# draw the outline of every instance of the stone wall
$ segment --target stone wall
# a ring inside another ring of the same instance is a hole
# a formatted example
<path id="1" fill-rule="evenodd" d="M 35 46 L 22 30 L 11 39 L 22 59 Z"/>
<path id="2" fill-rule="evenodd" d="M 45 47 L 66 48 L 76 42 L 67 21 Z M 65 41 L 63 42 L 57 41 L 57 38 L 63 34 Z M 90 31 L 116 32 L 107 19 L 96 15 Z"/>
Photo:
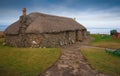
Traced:
<path id="1" fill-rule="evenodd" d="M 21 34 L 19 35 L 5 35 L 5 44 L 9 46 L 22 47 L 30 47 L 28 39 L 28 37 L 26 35 L 23 39 L 23 35 L 22 37 Z"/>
<path id="2" fill-rule="evenodd" d="M 66 32 L 68 33 L 64 32 L 59 32 L 61 33 L 57 33 L 43 34 L 35 34 L 37 35 L 33 34 L 29 34 L 27 35 L 28 37 L 30 46 L 32 46 L 32 41 L 35 41 L 38 45 L 40 47 L 57 47 L 62 46 L 69 45 L 73 43 L 75 43 L 75 32 Z"/>
<path id="3" fill-rule="evenodd" d="M 76 31 L 69 31 L 65 32 L 56 33 L 42 34 L 26 34 L 26 35 L 23 39 L 20 33 L 20 35 L 11 36 L 9 35 L 5 36 L 5 41 L 7 45 L 18 47 L 58 47 L 69 45 L 70 45 L 76 42 Z M 82 32 L 83 31 L 78 31 L 78 36 L 77 36 L 79 41 L 82 41 L 84 33 L 83 35 Z M 34 46 L 33 46 L 32 42 L 35 41 L 37 44 Z"/>
<path id="4" fill-rule="evenodd" d="M 82 30 L 82 37 L 83 39 L 87 38 L 87 30 Z"/>
<path id="5" fill-rule="evenodd" d="M 79 32 L 78 30 L 78 41 L 80 41 L 80 42 L 84 39 L 82 33 L 81 29 Z"/>
<path id="6" fill-rule="evenodd" d="M 6 37 L 5 35 L 5 41 L 6 45 L 11 46 L 15 46 L 16 47 L 20 46 L 20 40 L 18 36 L 7 35 Z"/>

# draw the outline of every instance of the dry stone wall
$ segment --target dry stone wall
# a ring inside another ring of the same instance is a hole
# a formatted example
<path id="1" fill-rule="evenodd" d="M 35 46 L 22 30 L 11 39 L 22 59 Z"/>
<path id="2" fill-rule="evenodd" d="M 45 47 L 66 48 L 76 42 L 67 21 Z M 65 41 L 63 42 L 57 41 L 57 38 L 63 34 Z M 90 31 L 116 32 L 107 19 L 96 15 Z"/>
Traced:
<path id="1" fill-rule="evenodd" d="M 59 32 L 61 33 L 56 33 L 42 34 L 38 34 L 34 35 L 36 34 L 30 34 L 32 35 L 29 34 L 27 35 L 30 43 L 29 42 L 30 46 L 32 46 L 32 41 L 35 41 L 38 45 L 38 47 L 56 47 L 69 45 L 75 43 L 75 32 L 69 32 L 69 38 L 67 37 L 66 32 Z"/>
<path id="2" fill-rule="evenodd" d="M 6 45 L 18 47 L 20 46 L 20 40 L 18 36 L 5 36 L 5 41 Z"/>
<path id="3" fill-rule="evenodd" d="M 78 41 L 82 41 L 84 38 L 82 35 L 82 31 L 78 31 Z"/>
<path id="4" fill-rule="evenodd" d="M 21 34 L 17 35 L 6 35 L 5 37 L 5 41 L 7 45 L 18 47 L 62 47 L 68 45 L 74 44 L 76 41 L 76 32 L 74 31 L 71 31 L 67 32 L 63 32 L 55 33 L 41 34 L 25 34 L 26 36 L 25 35 L 23 39 L 22 37 L 24 36 L 21 36 Z M 82 32 L 80 31 L 78 31 L 78 36 L 77 36 L 79 40 L 79 41 L 83 39 Z M 35 44 L 32 43 L 35 42 Z"/>

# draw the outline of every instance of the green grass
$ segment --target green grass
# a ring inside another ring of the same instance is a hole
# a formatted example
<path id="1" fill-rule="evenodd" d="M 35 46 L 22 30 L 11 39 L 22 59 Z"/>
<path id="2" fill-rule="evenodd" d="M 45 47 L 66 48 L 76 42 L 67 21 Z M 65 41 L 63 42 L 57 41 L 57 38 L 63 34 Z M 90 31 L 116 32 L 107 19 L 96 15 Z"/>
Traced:
<path id="1" fill-rule="evenodd" d="M 97 69 L 97 70 L 110 75 L 115 76 L 120 76 L 120 57 L 115 56 L 110 54 L 107 54 L 104 50 L 92 48 L 81 48 L 81 50 L 82 54 L 86 57 L 88 61 L 91 65 L 93 68 Z"/>
<path id="2" fill-rule="evenodd" d="M 18 48 L 6 46 L 2 46 L 2 43 L 3 39 L 0 39 L 0 76 L 36 76 L 44 71 L 49 67 L 54 64 L 59 57 L 60 55 L 60 49 L 54 48 Z"/>
<path id="3" fill-rule="evenodd" d="M 111 37 L 113 36 L 104 36 L 100 34 L 91 34 L 91 36 L 95 38 L 94 42 L 98 42 L 102 41 L 109 42 L 119 42 L 120 44 L 120 39 L 115 39 Z"/>
<path id="4" fill-rule="evenodd" d="M 108 48 L 112 48 L 115 49 L 120 48 L 120 39 L 114 39 L 110 36 L 103 36 L 99 34 L 92 34 L 94 35 L 90 35 L 94 38 L 94 40 L 91 44 L 92 46 L 96 46 Z"/>

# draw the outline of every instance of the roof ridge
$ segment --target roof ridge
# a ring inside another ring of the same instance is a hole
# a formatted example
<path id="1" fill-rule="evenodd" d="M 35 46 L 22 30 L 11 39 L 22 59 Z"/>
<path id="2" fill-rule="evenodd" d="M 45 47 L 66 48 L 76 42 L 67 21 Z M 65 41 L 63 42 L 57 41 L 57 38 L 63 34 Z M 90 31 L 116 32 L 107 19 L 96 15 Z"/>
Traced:
<path id="1" fill-rule="evenodd" d="M 86 29 L 84 26 L 73 19 L 71 18 L 59 16 L 54 15 L 50 15 L 42 13 L 37 12 L 33 12 L 27 15 L 28 19 L 27 22 L 29 25 L 26 30 L 26 33 L 37 33 L 35 32 L 39 33 L 43 33 L 48 32 L 50 33 L 55 32 L 67 31 L 71 30 L 72 31 Z M 12 24 L 5 30 L 5 34 L 19 34 L 19 25 L 20 27 L 19 19 L 18 21 Z"/>
<path id="2" fill-rule="evenodd" d="M 45 16 L 57 17 L 62 18 L 69 19 L 73 19 L 73 18 L 61 16 L 49 14 L 38 12 L 33 12 L 27 15 L 36 14 L 37 14 Z"/>

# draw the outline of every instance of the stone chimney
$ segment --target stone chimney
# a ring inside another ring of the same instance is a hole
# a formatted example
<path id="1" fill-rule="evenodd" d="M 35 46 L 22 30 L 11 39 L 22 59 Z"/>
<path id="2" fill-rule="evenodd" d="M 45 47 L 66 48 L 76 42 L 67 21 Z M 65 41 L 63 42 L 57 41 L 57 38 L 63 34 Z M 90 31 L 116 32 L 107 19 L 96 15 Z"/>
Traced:
<path id="1" fill-rule="evenodd" d="M 26 16 L 26 8 L 23 8 L 22 11 L 22 15 L 25 16 Z"/>
<path id="2" fill-rule="evenodd" d="M 73 18 L 73 20 L 76 20 L 76 18 Z"/>

